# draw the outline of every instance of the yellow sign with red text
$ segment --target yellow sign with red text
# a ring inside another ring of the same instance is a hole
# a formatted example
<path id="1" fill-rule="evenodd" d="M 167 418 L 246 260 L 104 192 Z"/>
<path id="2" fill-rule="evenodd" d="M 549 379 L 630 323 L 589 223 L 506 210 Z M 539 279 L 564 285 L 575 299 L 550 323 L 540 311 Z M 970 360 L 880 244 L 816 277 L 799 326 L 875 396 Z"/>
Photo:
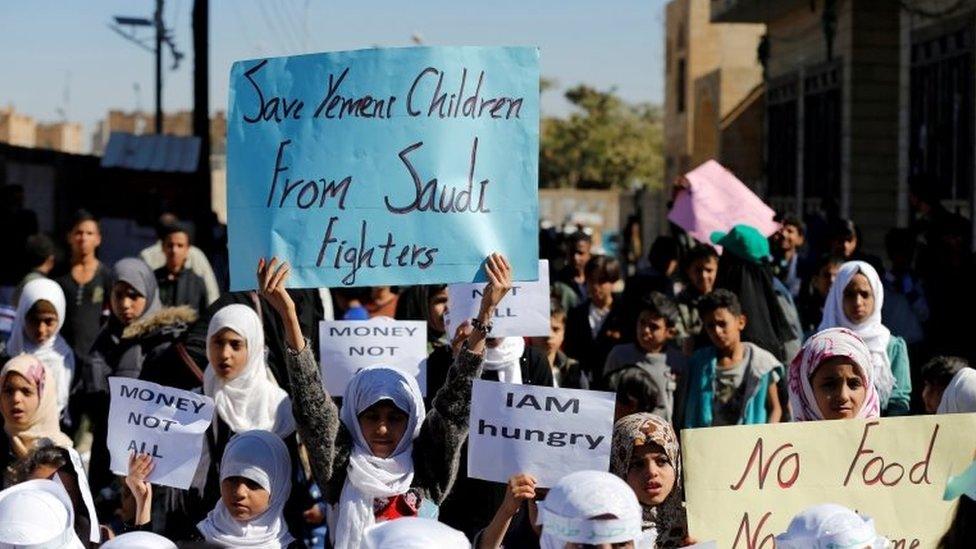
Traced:
<path id="1" fill-rule="evenodd" d="M 949 476 L 960 473 L 973 461 L 976 450 L 976 413 L 863 420 L 845 420 L 698 429 L 685 429 L 681 436 L 690 535 L 699 540 L 718 540 L 718 547 L 733 549 L 774 549 L 774 536 L 785 531 L 793 515 L 810 506 L 822 503 L 840 503 L 874 519 L 878 533 L 893 541 L 895 549 L 916 549 L 934 547 L 951 522 L 956 503 L 941 500 Z"/>

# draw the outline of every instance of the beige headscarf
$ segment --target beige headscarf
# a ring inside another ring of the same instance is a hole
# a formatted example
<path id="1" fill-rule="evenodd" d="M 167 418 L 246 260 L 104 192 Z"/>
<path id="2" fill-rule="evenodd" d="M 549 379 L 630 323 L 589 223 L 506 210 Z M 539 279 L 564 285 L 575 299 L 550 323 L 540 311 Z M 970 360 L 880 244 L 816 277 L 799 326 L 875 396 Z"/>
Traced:
<path id="1" fill-rule="evenodd" d="M 0 388 L 5 382 L 9 374 L 15 373 L 21 376 L 34 386 L 39 395 L 38 407 L 28 419 L 26 428 L 22 429 L 4 422 L 4 429 L 9 437 L 18 437 L 28 449 L 32 449 L 46 439 L 55 445 L 66 448 L 73 447 L 72 440 L 60 431 L 57 401 L 57 387 L 53 375 L 40 360 L 29 354 L 21 354 L 9 360 L 0 371 Z"/>

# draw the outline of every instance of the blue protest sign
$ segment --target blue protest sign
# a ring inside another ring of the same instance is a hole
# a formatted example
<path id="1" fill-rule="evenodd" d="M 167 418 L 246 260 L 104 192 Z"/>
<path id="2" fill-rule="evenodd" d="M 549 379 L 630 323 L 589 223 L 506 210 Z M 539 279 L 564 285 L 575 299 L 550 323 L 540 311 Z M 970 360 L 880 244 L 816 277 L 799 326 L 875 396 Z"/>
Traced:
<path id="1" fill-rule="evenodd" d="M 426 47 L 313 54 L 236 62 L 231 69 L 228 128 L 227 185 L 231 290 L 253 289 L 258 258 L 274 255 L 292 263 L 291 287 L 352 286 L 469 282 L 486 280 L 481 264 L 493 250 L 507 255 L 517 281 L 537 278 L 539 80 L 538 49 L 518 47 Z"/>

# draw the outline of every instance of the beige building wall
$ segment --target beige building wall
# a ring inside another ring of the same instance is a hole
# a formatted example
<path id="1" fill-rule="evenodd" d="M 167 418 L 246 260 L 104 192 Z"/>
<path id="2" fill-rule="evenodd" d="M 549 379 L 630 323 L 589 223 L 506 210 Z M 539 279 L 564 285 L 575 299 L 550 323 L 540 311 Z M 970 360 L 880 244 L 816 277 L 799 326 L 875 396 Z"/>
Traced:
<path id="1" fill-rule="evenodd" d="M 59 122 L 50 124 L 38 124 L 36 128 L 36 138 L 35 147 L 76 154 L 82 154 L 82 127 L 80 123 Z"/>
<path id="2" fill-rule="evenodd" d="M 672 0 L 666 7 L 665 112 L 665 155 L 666 177 L 668 181 L 711 158 L 728 163 L 732 159 L 724 159 L 721 134 L 723 119 L 737 110 L 762 82 L 762 68 L 757 59 L 757 48 L 765 27 L 760 24 L 714 24 L 710 22 L 711 12 L 709 0 Z M 761 141 L 756 140 L 755 155 L 761 156 Z"/>
<path id="3" fill-rule="evenodd" d="M 7 143 L 11 145 L 26 147 L 33 147 L 36 139 L 36 122 L 32 117 L 16 112 L 13 106 L 9 106 L 0 110 L 0 142 Z"/>

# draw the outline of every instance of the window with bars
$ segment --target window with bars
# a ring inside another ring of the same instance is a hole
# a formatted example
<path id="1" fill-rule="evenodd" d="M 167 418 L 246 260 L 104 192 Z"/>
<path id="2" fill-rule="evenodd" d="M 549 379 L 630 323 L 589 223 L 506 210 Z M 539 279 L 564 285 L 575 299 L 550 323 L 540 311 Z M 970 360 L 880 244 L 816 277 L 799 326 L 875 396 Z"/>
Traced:
<path id="1" fill-rule="evenodd" d="M 841 164 L 841 121 L 842 97 L 840 73 L 840 64 L 836 61 L 826 65 L 809 69 L 804 74 L 804 157 L 803 164 L 804 198 L 825 200 L 832 199 L 840 204 Z"/>
<path id="2" fill-rule="evenodd" d="M 766 172 L 767 178 L 767 194 L 772 197 L 780 197 L 795 196 L 797 179 L 797 130 L 798 126 L 797 99 L 797 80 L 795 74 L 769 83 L 767 90 L 767 119 L 768 123 Z"/>
<path id="3" fill-rule="evenodd" d="M 973 115 L 974 100 L 973 41 L 974 34 L 972 24 L 966 23 L 952 31 L 933 37 L 916 36 L 912 43 L 910 85 L 911 89 L 909 169 L 911 175 L 923 175 L 938 185 L 938 196 L 945 200 L 969 200 L 972 194 L 974 154 Z"/>

